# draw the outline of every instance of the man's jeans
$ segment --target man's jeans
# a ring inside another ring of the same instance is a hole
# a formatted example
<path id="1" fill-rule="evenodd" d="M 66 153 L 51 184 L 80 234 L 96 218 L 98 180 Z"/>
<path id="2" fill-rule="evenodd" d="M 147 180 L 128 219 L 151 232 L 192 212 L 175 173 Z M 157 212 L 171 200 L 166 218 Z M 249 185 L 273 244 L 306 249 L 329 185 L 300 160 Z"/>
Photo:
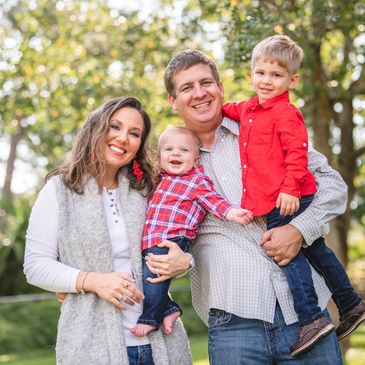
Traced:
<path id="1" fill-rule="evenodd" d="M 158 276 L 152 273 L 149 269 L 144 259 L 148 253 L 152 253 L 158 255 L 168 254 L 169 249 L 165 247 L 161 247 L 155 246 L 156 247 L 149 248 L 143 251 L 142 255 L 143 259 L 143 290 L 145 297 L 143 304 L 143 312 L 136 323 L 146 324 L 158 328 L 163 319 L 174 312 L 182 312 L 182 309 L 173 301 L 171 299 L 168 294 L 168 290 L 170 285 L 171 279 L 158 283 L 150 283 L 147 279 L 148 277 L 155 278 Z M 170 240 L 178 244 L 179 247 L 185 252 L 189 251 L 190 247 L 190 240 L 185 237 L 176 237 L 168 240 Z"/>
<path id="2" fill-rule="evenodd" d="M 208 322 L 209 322 L 209 359 L 211 365 L 221 365 L 225 364 L 234 365 L 278 365 L 282 364 L 289 365 L 338 365 L 342 364 L 341 354 L 335 332 L 320 340 L 310 351 L 295 359 L 290 356 L 290 348 L 297 340 L 299 328 L 297 323 L 290 325 L 286 325 L 279 305 L 277 303 L 273 324 L 259 320 L 249 319 L 244 319 L 229 313 L 219 310 L 211 309 Z M 327 310 L 322 312 L 329 318 Z"/>
<path id="3" fill-rule="evenodd" d="M 133 346 L 128 346 L 127 349 L 128 357 L 129 361 L 129 365 L 154 365 L 151 346 L 148 344 L 149 345 Z"/>
<path id="4" fill-rule="evenodd" d="M 287 279 L 293 297 L 294 307 L 298 315 L 298 319 L 301 326 L 303 326 L 322 316 L 321 310 L 318 306 L 318 299 L 313 284 L 310 267 L 307 261 L 309 261 L 317 272 L 323 276 L 329 289 L 331 290 L 333 299 L 337 306 L 340 314 L 342 314 L 353 308 L 360 303 L 361 299 L 355 291 L 351 284 L 346 272 L 334 253 L 325 243 L 324 238 L 320 237 L 309 246 L 302 249 L 294 259 L 287 265 L 281 267 Z M 313 195 L 307 195 L 300 199 L 300 209 L 291 216 L 280 216 L 280 208 L 276 208 L 267 215 L 267 228 L 269 229 L 287 224 L 296 216 L 302 213 L 311 203 L 313 199 Z"/>

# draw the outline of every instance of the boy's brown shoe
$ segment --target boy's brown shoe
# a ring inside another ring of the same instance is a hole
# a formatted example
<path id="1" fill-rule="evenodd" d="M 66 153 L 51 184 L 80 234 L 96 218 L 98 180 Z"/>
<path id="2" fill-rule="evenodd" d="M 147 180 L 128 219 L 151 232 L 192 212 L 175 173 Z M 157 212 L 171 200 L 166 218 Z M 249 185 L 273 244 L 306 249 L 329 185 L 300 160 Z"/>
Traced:
<path id="1" fill-rule="evenodd" d="M 333 323 L 323 316 L 316 320 L 304 326 L 299 328 L 299 338 L 297 342 L 291 347 L 291 356 L 297 357 L 304 353 L 308 351 L 315 345 L 317 341 L 334 331 L 335 327 Z"/>
<path id="2" fill-rule="evenodd" d="M 347 336 L 357 328 L 361 323 L 365 321 L 365 304 L 362 300 L 358 305 L 348 312 L 344 314 L 340 317 L 340 323 L 336 331 L 337 336 L 339 341 L 340 340 Z"/>

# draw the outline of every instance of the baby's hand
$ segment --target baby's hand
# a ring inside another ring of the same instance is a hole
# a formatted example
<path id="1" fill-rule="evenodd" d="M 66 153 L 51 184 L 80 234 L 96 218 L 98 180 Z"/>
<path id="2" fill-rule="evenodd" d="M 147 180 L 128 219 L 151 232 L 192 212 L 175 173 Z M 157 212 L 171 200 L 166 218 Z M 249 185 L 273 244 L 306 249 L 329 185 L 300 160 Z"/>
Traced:
<path id="1" fill-rule="evenodd" d="M 287 215 L 293 215 L 299 208 L 299 199 L 291 195 L 284 193 L 280 193 L 276 202 L 276 208 L 280 208 L 280 215 L 286 216 Z"/>
<path id="2" fill-rule="evenodd" d="M 232 221 L 236 222 L 240 224 L 248 224 L 253 218 L 253 213 L 250 211 L 245 209 L 239 208 L 231 208 L 226 216 L 226 220 L 228 221 Z"/>

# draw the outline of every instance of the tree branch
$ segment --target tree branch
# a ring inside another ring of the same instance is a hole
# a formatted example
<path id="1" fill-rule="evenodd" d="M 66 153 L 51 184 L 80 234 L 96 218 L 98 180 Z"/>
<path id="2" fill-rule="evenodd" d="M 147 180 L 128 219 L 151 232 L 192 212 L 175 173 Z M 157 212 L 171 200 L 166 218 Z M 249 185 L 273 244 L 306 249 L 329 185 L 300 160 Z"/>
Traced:
<path id="1" fill-rule="evenodd" d="M 356 159 L 362 155 L 365 154 L 365 146 L 364 146 L 360 148 L 355 151 L 354 152 L 354 158 Z"/>
<path id="2" fill-rule="evenodd" d="M 365 94 L 365 67 L 362 67 L 361 73 L 359 78 L 351 84 L 350 88 L 349 88 L 353 96 L 354 95 L 361 94 Z"/>

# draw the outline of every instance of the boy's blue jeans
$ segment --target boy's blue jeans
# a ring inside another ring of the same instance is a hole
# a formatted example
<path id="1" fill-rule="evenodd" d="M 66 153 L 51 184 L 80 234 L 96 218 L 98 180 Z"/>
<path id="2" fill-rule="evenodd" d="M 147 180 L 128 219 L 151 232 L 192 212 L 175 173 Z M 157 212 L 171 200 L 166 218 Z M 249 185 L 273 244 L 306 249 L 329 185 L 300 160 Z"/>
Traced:
<path id="1" fill-rule="evenodd" d="M 343 267 L 332 250 L 326 246 L 324 238 L 320 237 L 309 246 L 300 250 L 297 256 L 287 265 L 282 267 L 287 279 L 293 297 L 294 307 L 298 315 L 299 326 L 303 326 L 324 315 L 318 306 L 318 299 L 313 284 L 310 267 L 306 259 L 308 260 L 316 271 L 323 276 L 328 287 L 332 293 L 332 297 L 339 311 L 340 315 L 350 310 L 360 303 L 361 299 L 354 290 Z M 313 195 L 307 195 L 300 198 L 300 209 L 291 216 L 280 216 L 280 208 L 273 209 L 267 216 L 267 228 L 269 229 L 287 224 L 296 216 L 303 212 L 311 203 L 313 199 Z"/>
<path id="2" fill-rule="evenodd" d="M 128 346 L 127 348 L 127 352 L 129 361 L 129 365 L 154 365 L 151 346 L 149 343 L 148 345 L 132 346 Z"/>
<path id="3" fill-rule="evenodd" d="M 142 252 L 143 262 L 143 289 L 145 297 L 143 304 L 143 312 L 137 322 L 138 323 L 150 325 L 157 328 L 165 317 L 175 312 L 182 312 L 181 308 L 169 297 L 168 292 L 171 280 L 167 280 L 160 283 L 151 283 L 145 279 L 149 277 L 154 278 L 158 276 L 151 272 L 145 262 L 144 258 L 148 253 L 152 253 L 158 255 L 168 254 L 168 248 L 155 246 L 147 249 Z M 185 237 L 176 237 L 169 239 L 177 244 L 184 252 L 189 252 L 191 241 Z"/>

